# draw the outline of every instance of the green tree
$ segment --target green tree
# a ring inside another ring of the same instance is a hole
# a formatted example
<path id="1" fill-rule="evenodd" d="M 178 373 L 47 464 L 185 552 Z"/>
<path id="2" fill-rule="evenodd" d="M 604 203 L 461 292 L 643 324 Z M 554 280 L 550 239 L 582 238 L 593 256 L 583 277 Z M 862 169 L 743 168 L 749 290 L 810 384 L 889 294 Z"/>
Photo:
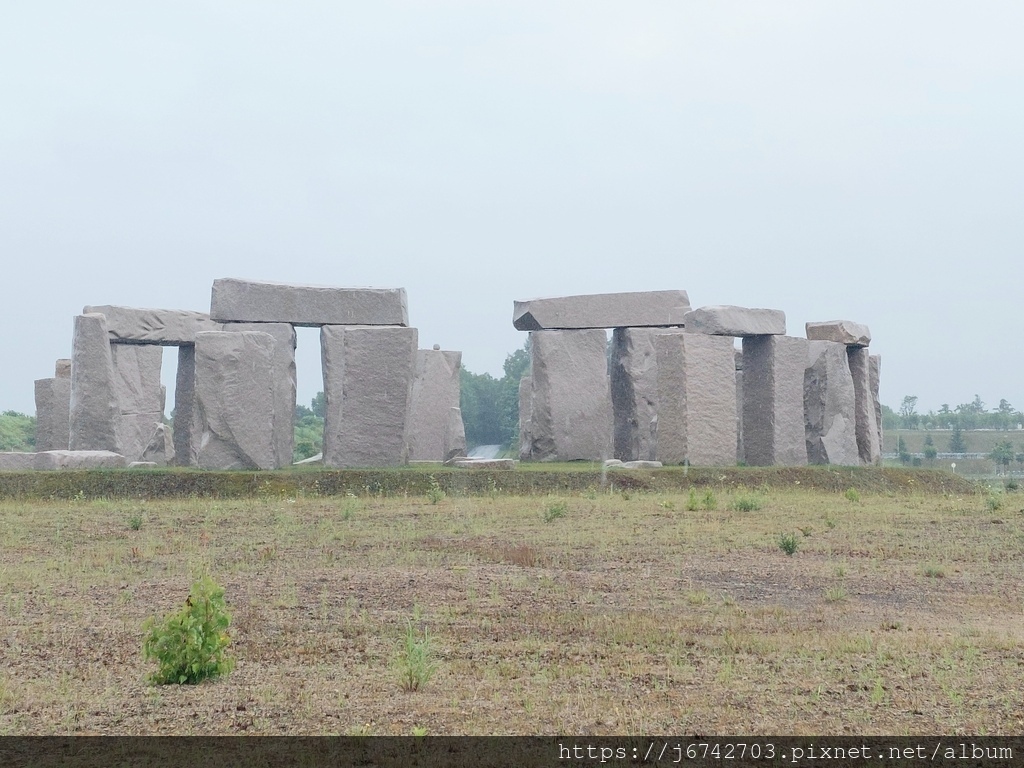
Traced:
<path id="1" fill-rule="evenodd" d="M 321 419 L 325 419 L 326 407 L 325 395 L 323 391 L 319 391 L 312 400 L 311 405 L 312 413 Z"/>
<path id="2" fill-rule="evenodd" d="M 312 408 L 307 408 L 301 405 L 296 405 L 294 423 L 294 437 L 293 460 L 300 461 L 322 452 L 324 423 L 323 417 L 316 414 L 317 408 L 323 414 L 324 398 L 324 392 L 318 392 L 311 402 Z"/>
<path id="3" fill-rule="evenodd" d="M 500 380 L 488 374 L 474 374 L 463 367 L 460 373 L 462 415 L 466 433 L 467 447 L 482 445 L 496 445 L 509 446 L 518 442 L 519 408 L 518 390 L 521 378 L 529 368 L 530 357 L 528 342 L 522 348 L 507 356 L 503 366 L 504 374 Z"/>
<path id="4" fill-rule="evenodd" d="M 918 401 L 918 397 L 909 395 L 904 397 L 899 410 L 899 414 L 902 428 L 907 429 L 916 429 L 919 420 L 919 416 L 916 412 L 916 406 Z"/>
<path id="5" fill-rule="evenodd" d="M 934 461 L 937 456 L 937 450 L 934 445 L 933 440 L 931 435 L 926 435 L 924 442 L 923 452 L 924 458 L 930 462 Z"/>
<path id="6" fill-rule="evenodd" d="M 30 452 L 34 450 L 36 421 L 35 417 L 9 410 L 0 414 L 0 451 L 9 451 Z"/>
<path id="7" fill-rule="evenodd" d="M 989 458 L 993 460 L 997 466 L 1002 466 L 1005 472 L 1011 462 L 1014 460 L 1015 456 L 1013 445 L 1010 441 L 1004 441 L 997 444 L 989 455 Z"/>
<path id="8" fill-rule="evenodd" d="M 912 457 L 907 448 L 904 439 L 901 435 L 898 439 L 897 451 L 900 462 L 905 465 L 910 464 Z"/>
<path id="9" fill-rule="evenodd" d="M 949 444 L 949 451 L 952 453 L 967 453 L 967 443 L 965 438 L 959 420 L 954 425 Z"/>

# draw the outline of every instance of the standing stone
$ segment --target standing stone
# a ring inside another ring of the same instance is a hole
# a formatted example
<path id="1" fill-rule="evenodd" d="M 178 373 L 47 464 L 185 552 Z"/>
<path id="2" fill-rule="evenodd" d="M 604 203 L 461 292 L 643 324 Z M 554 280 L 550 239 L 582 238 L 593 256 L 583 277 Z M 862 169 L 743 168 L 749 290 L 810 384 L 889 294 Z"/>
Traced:
<path id="1" fill-rule="evenodd" d="M 536 461 L 604 460 L 609 457 L 612 446 L 612 418 L 606 350 L 607 338 L 603 330 L 562 330 L 530 332 L 531 368 L 530 457 Z"/>
<path id="2" fill-rule="evenodd" d="M 407 462 L 407 426 L 416 366 L 417 334 L 416 328 L 326 325 L 321 330 L 321 339 L 325 402 L 323 461 L 327 467 L 377 467 L 403 465 Z"/>
<path id="3" fill-rule="evenodd" d="M 457 431 L 453 423 L 452 409 L 460 406 L 460 374 L 462 353 L 457 351 L 421 350 L 416 352 L 416 372 L 413 385 L 408 432 L 410 461 L 433 461 L 442 462 L 452 457 L 448 455 L 449 430 Z M 463 450 L 465 449 L 463 429 Z"/>
<path id="4" fill-rule="evenodd" d="M 71 380 L 71 365 L 72 361 L 69 359 L 57 359 L 55 365 L 55 378 L 62 379 Z"/>
<path id="5" fill-rule="evenodd" d="M 514 302 L 513 324 L 516 329 L 526 331 L 575 329 L 600 329 L 622 327 L 659 327 L 682 326 L 684 314 L 691 309 L 686 291 L 678 290 L 662 291 L 601 294 L 536 299 Z"/>
<path id="6" fill-rule="evenodd" d="M 218 329 L 223 332 L 256 332 L 267 333 L 274 337 L 274 370 L 272 378 L 274 386 L 274 417 L 275 453 L 276 467 L 290 466 L 294 460 L 294 417 L 296 405 L 297 378 L 296 374 L 295 353 L 297 340 L 295 327 L 288 323 L 217 323 Z"/>
<path id="7" fill-rule="evenodd" d="M 195 404 L 195 377 L 196 361 L 194 344 L 184 344 L 178 347 L 178 357 L 176 374 L 173 440 L 176 466 L 198 466 L 198 451 L 201 434 L 201 425 L 198 418 L 198 411 Z"/>
<path id="8" fill-rule="evenodd" d="M 735 464 L 737 437 L 737 408 L 735 382 L 735 354 L 732 338 L 683 333 L 659 335 L 653 339 L 657 358 L 656 378 L 658 411 L 656 458 L 664 464 L 688 464 L 703 466 L 731 466 Z"/>
<path id="9" fill-rule="evenodd" d="M 609 372 L 613 415 L 613 456 L 624 461 L 655 459 L 656 442 L 652 434 L 657 428 L 657 401 L 658 397 L 657 360 L 654 340 L 656 335 L 667 333 L 681 333 L 680 329 L 616 328 L 613 332 Z"/>
<path id="10" fill-rule="evenodd" d="M 880 464 L 881 457 L 881 444 L 872 393 L 869 353 L 866 347 L 847 346 L 847 353 L 850 371 L 853 379 L 855 399 L 855 424 L 857 444 L 861 463 L 868 465 Z"/>
<path id="11" fill-rule="evenodd" d="M 805 436 L 808 462 L 812 464 L 828 464 L 850 466 L 860 464 L 856 438 L 855 419 L 855 393 L 845 345 L 829 341 L 808 341 L 808 362 L 804 377 Z"/>
<path id="12" fill-rule="evenodd" d="M 35 381 L 36 430 L 35 439 L 35 451 L 67 450 L 70 437 L 70 415 L 71 383 L 70 378 L 55 377 Z"/>
<path id="13" fill-rule="evenodd" d="M 735 361 L 735 377 L 737 412 L 737 427 L 736 460 L 737 464 L 745 462 L 743 443 L 743 358 L 742 349 L 734 349 Z"/>
<path id="14" fill-rule="evenodd" d="M 519 385 L 519 439 L 520 443 L 519 454 L 521 460 L 527 461 L 531 459 L 532 441 L 532 431 L 531 427 L 532 413 L 532 377 L 528 374 L 521 377 Z"/>
<path id="15" fill-rule="evenodd" d="M 236 279 L 216 279 L 213 284 L 210 315 L 215 320 L 226 322 L 261 322 L 288 323 L 299 326 L 346 325 L 361 325 L 408 326 L 407 297 L 404 289 L 347 288 L 262 282 Z"/>
<path id="16" fill-rule="evenodd" d="M 870 387 L 871 391 L 878 435 L 878 443 L 880 447 L 884 445 L 883 436 L 882 415 L 882 411 L 880 399 L 880 379 L 881 355 L 869 355 L 870 375 Z"/>
<path id="17" fill-rule="evenodd" d="M 807 365 L 807 340 L 785 336 L 754 336 L 743 338 L 743 441 L 746 464 L 754 466 L 799 466 L 807 463 L 803 400 L 804 373 Z"/>
<path id="18" fill-rule="evenodd" d="M 171 429 L 165 423 L 153 424 L 154 429 L 147 446 L 141 457 L 141 461 L 153 464 L 157 466 L 169 466 L 174 463 L 175 455 Z"/>
<path id="19" fill-rule="evenodd" d="M 274 407 L 275 341 L 271 335 L 257 332 L 205 332 L 197 334 L 195 349 L 195 368 L 196 404 L 202 428 L 197 454 L 198 466 L 209 469 L 270 469 L 276 466 L 274 431 Z"/>
<path id="20" fill-rule="evenodd" d="M 445 434 L 444 453 L 446 460 L 458 456 L 465 456 L 467 451 L 467 444 L 465 434 L 465 430 L 460 407 L 451 407 L 449 411 L 449 416 Z"/>
<path id="21" fill-rule="evenodd" d="M 119 452 L 130 462 L 140 460 L 153 435 L 155 425 L 163 421 L 163 396 L 161 380 L 163 347 L 117 344 L 111 344 L 111 352 L 119 410 L 117 433 L 121 448 Z"/>
<path id="22" fill-rule="evenodd" d="M 69 448 L 74 451 L 101 450 L 119 454 L 120 444 L 117 428 L 120 418 L 116 379 L 110 345 L 104 316 L 99 313 L 75 316 L 72 346 L 72 372 L 70 405 Z"/>
<path id="23" fill-rule="evenodd" d="M 762 335 L 784 335 L 786 331 L 785 313 L 779 310 L 721 305 L 702 307 L 688 312 L 684 317 L 684 324 L 688 332 L 716 335 L 739 337 Z"/>

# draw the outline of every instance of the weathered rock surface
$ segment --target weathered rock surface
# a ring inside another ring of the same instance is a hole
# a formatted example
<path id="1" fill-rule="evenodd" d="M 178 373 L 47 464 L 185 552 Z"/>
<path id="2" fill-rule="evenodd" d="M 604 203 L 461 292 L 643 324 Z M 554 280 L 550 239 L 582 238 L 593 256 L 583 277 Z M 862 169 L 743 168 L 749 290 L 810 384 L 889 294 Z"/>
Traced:
<path id="1" fill-rule="evenodd" d="M 743 358 L 741 349 L 735 349 L 735 372 L 737 415 L 737 428 L 736 461 L 738 463 L 745 461 L 743 445 L 743 422 L 742 418 L 743 410 Z"/>
<path id="2" fill-rule="evenodd" d="M 35 454 L 34 470 L 83 469 L 126 468 L 129 463 L 125 457 L 116 453 L 102 450 L 85 450 L 81 451 L 64 450 L 58 451 L 39 452 Z"/>
<path id="3" fill-rule="evenodd" d="M 71 380 L 71 369 L 72 361 L 69 359 L 57 359 L 55 365 L 55 378 Z"/>
<path id="4" fill-rule="evenodd" d="M 683 316 L 691 309 L 686 291 L 669 290 L 665 291 L 600 294 L 534 299 L 514 302 L 513 324 L 516 329 L 525 331 L 635 327 L 679 326 L 683 324 Z"/>
<path id="5" fill-rule="evenodd" d="M 417 333 L 416 328 L 325 325 L 321 330 L 322 361 L 326 410 L 323 451 L 325 467 L 377 467 L 403 465 L 407 462 L 407 428 L 416 365 Z"/>
<path id="6" fill-rule="evenodd" d="M 881 444 L 872 393 L 870 363 L 870 356 L 866 347 L 847 346 L 847 352 L 849 367 L 853 381 L 855 397 L 855 424 L 857 444 L 861 463 L 868 465 L 875 465 L 881 463 Z"/>
<path id="7" fill-rule="evenodd" d="M 739 337 L 762 335 L 784 335 L 786 331 L 785 313 L 779 310 L 721 305 L 701 307 L 689 312 L 684 316 L 684 323 L 688 332 L 712 335 Z"/>
<path id="8" fill-rule="evenodd" d="M 37 454 L 32 452 L 0 452 L 0 471 L 25 471 L 35 469 L 35 458 Z"/>
<path id="9" fill-rule="evenodd" d="M 408 326 L 407 296 L 404 289 L 350 288 L 274 283 L 227 278 L 215 280 L 212 288 L 211 318 L 224 322 L 263 322 L 290 323 L 297 326 L 348 325 L 361 325 Z"/>
<path id="10" fill-rule="evenodd" d="M 606 336 L 602 330 L 564 330 L 560 331 L 537 331 L 530 334 L 531 364 L 530 459 L 536 461 L 604 460 L 611 453 L 612 419 L 606 352 Z"/>
<path id="11" fill-rule="evenodd" d="M 276 466 L 283 467 L 293 463 L 294 453 L 294 427 L 293 423 L 296 404 L 296 392 L 297 384 L 295 354 L 297 340 L 295 327 L 288 323 L 218 323 L 218 330 L 224 332 L 258 332 L 270 334 L 274 339 L 274 372 L 272 378 L 274 386 L 274 416 L 275 456 Z"/>
<path id="12" fill-rule="evenodd" d="M 807 463 L 803 400 L 804 373 L 807 365 L 807 340 L 785 336 L 754 336 L 743 338 L 743 441 L 746 463 L 753 466 L 799 466 Z"/>
<path id="13" fill-rule="evenodd" d="M 198 417 L 198 410 L 195 403 L 195 348 L 194 343 L 178 346 L 178 355 L 176 375 L 173 437 L 175 456 L 175 466 L 198 466 L 198 452 L 202 427 Z"/>
<path id="14" fill-rule="evenodd" d="M 209 469 L 270 469 L 276 466 L 274 426 L 274 405 L 275 341 L 271 335 L 257 332 L 205 332 L 197 334 L 195 349 L 195 399 L 201 429 L 197 453 L 198 466 Z"/>
<path id="15" fill-rule="evenodd" d="M 161 423 L 152 425 L 152 434 L 147 446 L 142 455 L 141 461 L 158 466 L 169 466 L 174 464 L 175 451 L 171 429 L 168 425 Z"/>
<path id="16" fill-rule="evenodd" d="M 657 384 L 657 359 L 654 341 L 656 335 L 667 333 L 682 333 L 677 329 L 637 328 L 616 328 L 613 332 L 609 371 L 613 417 L 613 456 L 625 461 L 654 459 L 656 447 Z"/>
<path id="17" fill-rule="evenodd" d="M 860 346 L 865 347 L 869 345 L 871 340 L 871 333 L 867 325 L 844 320 L 834 320 L 836 321 L 809 322 L 805 324 L 807 340 L 816 340 L 829 341 L 849 346 Z"/>
<path id="18" fill-rule="evenodd" d="M 883 438 L 882 411 L 880 400 L 880 379 L 881 355 L 869 355 L 869 361 L 870 371 L 869 376 L 870 386 L 877 428 L 879 451 L 884 444 Z M 879 464 L 881 461 L 881 456 L 879 456 Z"/>
<path id="19" fill-rule="evenodd" d="M 107 451 L 118 453 L 120 445 L 117 429 L 120 414 L 115 373 L 105 318 L 101 313 L 75 316 L 72 346 L 72 370 L 70 408 L 69 446 L 72 451 Z"/>
<path id="20" fill-rule="evenodd" d="M 114 343 L 133 344 L 150 344 L 172 346 L 195 343 L 196 334 L 200 332 L 211 332 L 219 330 L 208 314 L 192 311 L 140 308 L 111 305 L 97 305 L 84 307 L 83 314 L 97 313 L 105 316 L 110 341 Z"/>
<path id="21" fill-rule="evenodd" d="M 461 425 L 461 409 L 457 414 L 459 424 L 455 424 L 455 415 L 451 411 L 460 407 L 460 389 L 461 351 L 420 350 L 416 354 L 416 372 L 412 390 L 412 397 L 408 425 L 409 461 L 444 461 L 454 455 L 451 451 L 456 451 L 458 455 L 464 454 L 466 449 L 464 431 Z M 460 430 L 462 434 L 461 446 L 456 445 Z"/>
<path id="22" fill-rule="evenodd" d="M 117 394 L 119 413 L 116 429 L 120 446 L 118 452 L 130 461 L 140 460 L 152 437 L 155 425 L 163 420 L 164 395 L 161 382 L 162 352 L 161 346 L 147 346 L 116 344 L 110 346 L 115 376 L 115 390 Z"/>
<path id="23" fill-rule="evenodd" d="M 658 406 L 657 459 L 666 464 L 688 463 L 697 466 L 730 466 L 735 465 L 737 416 L 735 377 L 735 353 L 731 338 L 688 333 L 658 335 L 654 340 L 657 357 L 657 398 Z"/>
<path id="24" fill-rule="evenodd" d="M 36 423 L 35 446 L 37 451 L 66 450 L 69 444 L 70 434 L 70 416 L 71 382 L 69 378 L 49 378 L 35 381 L 34 387 L 36 412 Z"/>
<path id="25" fill-rule="evenodd" d="M 445 432 L 444 455 L 446 459 L 451 457 L 464 455 L 467 451 L 467 444 L 464 424 L 460 407 L 453 407 L 449 409 L 449 417 Z"/>
<path id="26" fill-rule="evenodd" d="M 855 428 L 855 394 L 844 344 L 828 341 L 809 341 L 808 346 L 808 363 L 804 375 L 804 397 L 805 435 L 808 463 L 813 464 L 827 464 L 851 466 L 860 464 Z"/>

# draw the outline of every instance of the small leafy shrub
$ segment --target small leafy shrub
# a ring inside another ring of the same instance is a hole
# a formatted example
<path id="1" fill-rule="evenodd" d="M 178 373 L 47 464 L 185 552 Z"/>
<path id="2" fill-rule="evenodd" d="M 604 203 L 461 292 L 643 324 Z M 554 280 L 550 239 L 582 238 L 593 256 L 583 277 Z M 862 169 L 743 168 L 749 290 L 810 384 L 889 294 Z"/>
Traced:
<path id="1" fill-rule="evenodd" d="M 135 514 L 129 517 L 128 524 L 129 529 L 133 531 L 137 531 L 141 529 L 143 522 L 142 516 L 138 514 Z"/>
<path id="2" fill-rule="evenodd" d="M 986 507 L 993 512 L 1002 508 L 1002 500 L 998 494 L 990 494 L 986 500 Z"/>
<path id="3" fill-rule="evenodd" d="M 567 503 L 563 501 L 559 501 L 548 505 L 544 512 L 543 516 L 544 522 L 549 523 L 567 516 L 568 511 L 568 507 Z"/>
<path id="4" fill-rule="evenodd" d="M 840 585 L 826 588 L 824 595 L 826 602 L 842 602 L 847 598 L 848 594 L 845 588 Z"/>
<path id="5" fill-rule="evenodd" d="M 419 623 L 418 611 L 414 609 L 414 620 L 408 621 L 399 658 L 400 681 L 403 689 L 410 692 L 417 691 L 428 683 L 436 671 L 436 664 L 433 660 L 431 642 L 425 626 L 418 632 L 413 622 Z"/>
<path id="6" fill-rule="evenodd" d="M 733 511 L 748 512 L 760 510 L 762 506 L 761 502 L 757 497 L 744 495 L 735 498 L 730 506 Z"/>
<path id="7" fill-rule="evenodd" d="M 690 487 L 688 497 L 686 504 L 686 511 L 696 511 L 700 509 L 700 504 L 695 487 Z"/>
<path id="8" fill-rule="evenodd" d="M 844 495 L 847 500 L 853 503 L 858 503 L 860 500 L 860 496 L 857 490 L 853 488 L 848 488 Z"/>
<path id="9" fill-rule="evenodd" d="M 1004 487 L 1006 491 L 1011 492 L 1019 490 L 1019 484 L 1017 480 L 1013 478 L 1006 480 Z"/>
<path id="10" fill-rule="evenodd" d="M 149 679 L 155 684 L 196 684 L 207 678 L 212 678 L 229 673 L 234 668 L 234 660 L 227 655 L 226 649 L 230 642 L 226 631 L 231 621 L 224 600 L 224 590 L 208 576 L 204 576 L 193 584 L 183 607 L 177 612 L 161 620 L 155 617 L 148 619 L 143 626 L 146 636 L 143 643 L 143 653 L 147 660 L 156 659 L 160 667 Z"/>
<path id="11" fill-rule="evenodd" d="M 700 508 L 705 511 L 714 511 L 718 509 L 718 501 L 713 491 L 709 489 L 705 493 L 701 500 Z"/>
<path id="12" fill-rule="evenodd" d="M 444 490 L 441 489 L 435 478 L 431 475 L 430 480 L 430 484 L 426 494 L 429 501 L 432 505 L 435 505 L 445 498 L 446 494 Z"/>
<path id="13" fill-rule="evenodd" d="M 924 576 L 928 578 L 945 578 L 945 572 L 943 568 L 937 565 L 930 564 L 924 567 L 923 572 Z"/>
<path id="14" fill-rule="evenodd" d="M 797 550 L 799 545 L 799 541 L 797 537 L 794 533 L 784 533 L 779 536 L 779 548 L 789 556 L 792 556 Z"/>

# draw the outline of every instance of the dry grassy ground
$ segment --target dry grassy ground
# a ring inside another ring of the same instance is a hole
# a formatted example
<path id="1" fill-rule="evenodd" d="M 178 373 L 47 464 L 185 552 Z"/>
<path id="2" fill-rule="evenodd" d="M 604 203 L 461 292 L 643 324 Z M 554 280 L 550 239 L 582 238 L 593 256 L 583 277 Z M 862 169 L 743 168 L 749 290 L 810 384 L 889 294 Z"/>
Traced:
<path id="1" fill-rule="evenodd" d="M 247 500 L 3 502 L 0 509 L 0 734 L 232 734 L 242 733 L 503 734 L 783 734 L 1024 733 L 1024 582 L 1024 493 L 987 496 L 835 494 L 794 489 L 718 490 L 706 509 L 688 510 L 688 494 L 596 493 L 560 497 L 384 498 L 367 497 L 269 498 Z M 150 686 L 140 648 L 144 618 L 180 607 L 193 577 L 206 569 L 226 588 L 237 668 L 228 677 L 194 686 Z M 397 670 L 408 622 L 431 636 L 436 675 L 417 693 L 402 690 Z M 799 549 L 789 557 L 778 546 L 780 533 L 795 534 Z M 761 509 L 742 511 L 742 499 L 757 501 Z"/>

